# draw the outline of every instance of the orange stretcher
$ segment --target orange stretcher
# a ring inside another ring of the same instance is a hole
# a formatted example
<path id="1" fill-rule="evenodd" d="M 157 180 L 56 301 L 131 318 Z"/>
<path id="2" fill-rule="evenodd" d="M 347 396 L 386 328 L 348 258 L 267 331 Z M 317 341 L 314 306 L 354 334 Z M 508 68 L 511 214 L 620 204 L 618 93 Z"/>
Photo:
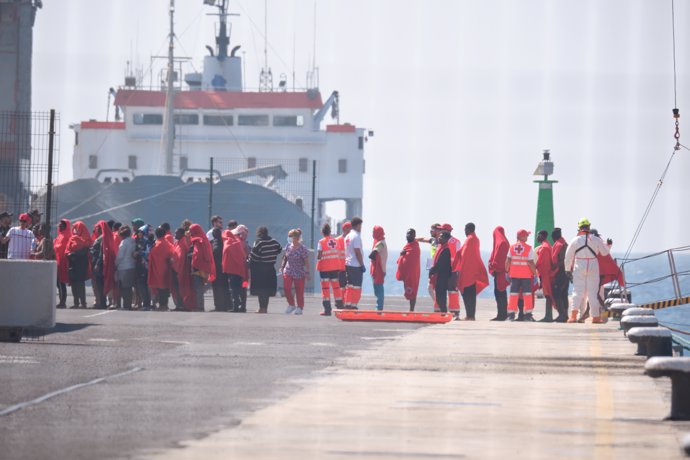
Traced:
<path id="1" fill-rule="evenodd" d="M 416 312 L 365 310 L 336 309 L 334 312 L 337 318 L 344 321 L 370 321 L 393 322 L 433 323 L 446 323 L 451 321 L 453 317 L 451 313 L 429 312 Z"/>

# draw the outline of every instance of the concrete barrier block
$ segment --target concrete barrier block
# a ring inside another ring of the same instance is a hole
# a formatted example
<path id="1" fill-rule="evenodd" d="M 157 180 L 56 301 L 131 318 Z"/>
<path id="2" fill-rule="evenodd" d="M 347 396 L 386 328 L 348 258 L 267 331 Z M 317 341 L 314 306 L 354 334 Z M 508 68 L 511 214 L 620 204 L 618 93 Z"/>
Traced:
<path id="1" fill-rule="evenodd" d="M 0 260 L 0 327 L 13 328 L 23 328 L 28 327 L 51 328 L 55 326 L 56 312 L 56 294 L 57 266 L 56 261 L 8 260 Z"/>

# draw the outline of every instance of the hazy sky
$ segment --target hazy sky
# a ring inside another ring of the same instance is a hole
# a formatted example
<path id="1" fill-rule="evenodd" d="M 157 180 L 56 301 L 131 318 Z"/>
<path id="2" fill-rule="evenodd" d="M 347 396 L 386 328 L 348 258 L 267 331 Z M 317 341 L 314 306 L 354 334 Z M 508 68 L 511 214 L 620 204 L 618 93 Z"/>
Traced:
<path id="1" fill-rule="evenodd" d="M 537 187 L 531 176 L 544 148 L 550 148 L 556 167 L 555 206 L 556 222 L 570 239 L 578 219 L 586 215 L 601 232 L 614 238 L 618 251 L 625 250 L 673 148 L 673 87 L 670 0 L 569 1 L 528 0 L 434 1 L 352 0 L 345 2 L 318 0 L 317 4 L 316 58 L 324 100 L 333 89 L 341 94 L 341 119 L 376 131 L 366 148 L 364 215 L 366 231 L 376 223 L 386 228 L 390 246 L 401 247 L 407 226 L 426 232 L 431 221 L 451 222 L 459 231 L 466 222 L 475 221 L 484 249 L 490 249 L 492 228 L 503 224 L 512 239 L 516 229 L 534 227 Z M 45 0 L 34 29 L 33 110 L 57 109 L 61 115 L 61 181 L 71 180 L 72 133 L 67 125 L 91 118 L 105 119 L 108 87 L 122 85 L 125 63 L 130 59 L 147 69 L 150 55 L 166 53 L 167 0 Z M 275 75 L 292 73 L 294 55 L 298 86 L 304 86 L 314 47 L 314 0 L 268 0 L 269 64 Z M 690 151 L 679 151 L 635 250 L 648 251 L 689 244 Z M 263 61 L 264 1 L 231 1 L 231 11 L 241 15 L 233 21 L 231 45 L 240 44 L 245 52 L 247 86 L 258 87 L 258 72 Z M 213 44 L 214 20 L 201 0 L 177 0 L 176 30 L 182 46 L 176 53 L 193 57 L 198 70 L 207 44 Z M 678 106 L 681 110 L 682 142 L 690 146 L 690 2 L 676 2 Z"/>

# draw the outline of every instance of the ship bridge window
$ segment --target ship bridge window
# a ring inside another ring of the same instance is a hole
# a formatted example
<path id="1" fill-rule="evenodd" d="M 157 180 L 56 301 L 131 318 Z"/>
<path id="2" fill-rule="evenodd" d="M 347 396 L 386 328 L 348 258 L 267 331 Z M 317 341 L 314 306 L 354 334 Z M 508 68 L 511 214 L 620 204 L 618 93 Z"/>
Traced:
<path id="1" fill-rule="evenodd" d="M 299 158 L 299 172 L 308 172 L 308 159 L 306 158 Z"/>
<path id="2" fill-rule="evenodd" d="M 338 169 L 339 173 L 347 173 L 347 159 L 339 159 L 338 164 Z"/>
<path id="3" fill-rule="evenodd" d="M 177 125 L 199 125 L 199 118 L 198 114 L 174 114 L 174 123 Z"/>
<path id="4" fill-rule="evenodd" d="M 231 115 L 203 115 L 203 124 L 209 126 L 234 126 L 234 117 Z"/>
<path id="5" fill-rule="evenodd" d="M 97 169 L 98 167 L 98 159 L 97 155 L 89 155 L 88 163 L 89 169 Z"/>
<path id="6" fill-rule="evenodd" d="M 137 156 L 133 155 L 129 155 L 128 158 L 128 168 L 133 170 L 137 169 Z"/>
<path id="7" fill-rule="evenodd" d="M 181 171 L 187 169 L 188 169 L 188 157 L 186 156 L 180 156 L 179 161 L 179 168 Z"/>
<path id="8" fill-rule="evenodd" d="M 133 113 L 133 121 L 135 125 L 162 125 L 163 121 L 163 115 L 161 114 Z"/>
<path id="9" fill-rule="evenodd" d="M 273 127 L 302 127 L 304 124 L 304 117 L 300 115 L 273 115 Z"/>
<path id="10" fill-rule="evenodd" d="M 269 115 L 238 115 L 238 126 L 269 126 Z"/>

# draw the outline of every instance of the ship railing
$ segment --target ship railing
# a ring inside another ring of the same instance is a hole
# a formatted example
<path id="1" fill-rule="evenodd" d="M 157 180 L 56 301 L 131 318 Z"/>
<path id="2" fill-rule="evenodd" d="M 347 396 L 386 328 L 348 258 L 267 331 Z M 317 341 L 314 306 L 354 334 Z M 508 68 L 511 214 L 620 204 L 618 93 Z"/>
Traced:
<path id="1" fill-rule="evenodd" d="M 288 93 L 318 92 L 320 88 L 302 87 L 277 87 L 270 91 L 265 91 L 264 89 L 257 87 L 243 87 L 241 92 L 264 92 L 281 93 L 288 92 Z M 120 85 L 117 90 L 129 90 L 166 92 L 168 88 L 164 85 L 138 85 L 134 86 Z M 193 88 L 186 86 L 175 86 L 174 91 L 179 92 L 189 92 L 202 90 L 200 88 Z"/>
<path id="2" fill-rule="evenodd" d="M 630 301 L 634 293 L 635 303 L 654 302 L 662 300 L 672 300 L 680 301 L 685 297 L 690 296 L 690 246 L 682 246 L 661 251 L 639 257 L 629 258 L 617 258 L 616 260 L 622 271 L 626 286 L 619 286 L 615 281 L 611 287 L 620 289 L 622 294 Z"/>

